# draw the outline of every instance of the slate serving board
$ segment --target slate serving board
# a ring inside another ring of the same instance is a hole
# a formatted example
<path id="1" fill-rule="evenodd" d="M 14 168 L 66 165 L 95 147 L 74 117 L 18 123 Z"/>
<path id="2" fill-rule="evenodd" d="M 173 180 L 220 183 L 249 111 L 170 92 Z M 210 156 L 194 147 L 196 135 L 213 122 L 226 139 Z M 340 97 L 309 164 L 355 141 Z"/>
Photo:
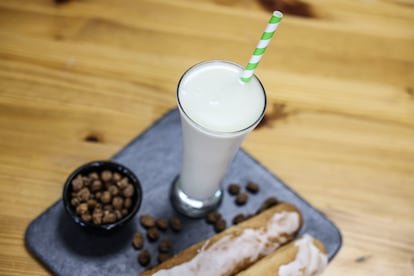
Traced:
<path id="1" fill-rule="evenodd" d="M 157 218 L 169 218 L 175 216 L 182 218 L 185 227 L 179 234 L 170 230 L 161 234 L 161 238 L 169 238 L 172 242 L 172 253 L 174 254 L 193 244 L 205 239 L 215 234 L 213 227 L 206 223 L 204 219 L 189 219 L 181 216 L 171 208 L 169 193 L 172 182 L 179 172 L 181 159 L 181 129 L 178 109 L 174 109 L 165 115 L 147 130 L 127 145 L 111 159 L 126 166 L 136 173 L 141 182 L 144 196 L 141 208 L 132 222 L 120 229 L 108 234 L 88 232 L 73 223 L 65 212 L 62 201 L 58 201 L 33 220 L 26 230 L 25 239 L 28 250 L 56 275 L 136 275 L 145 270 L 137 261 L 138 251 L 131 246 L 132 236 L 136 230 L 144 231 L 137 220 L 141 214 L 150 214 Z M 224 190 L 231 183 L 238 183 L 243 186 L 250 180 L 260 184 L 260 193 L 251 195 L 247 204 L 241 207 L 234 205 L 234 197 L 225 192 L 223 201 L 218 211 L 222 213 L 229 226 L 235 214 L 241 213 L 250 214 L 255 213 L 265 199 L 270 196 L 276 196 L 279 200 L 295 204 L 302 212 L 304 223 L 299 235 L 308 233 L 321 240 L 327 248 L 329 260 L 333 258 L 342 245 L 341 235 L 337 227 L 327 218 L 249 155 L 241 149 L 237 154 L 223 182 Z M 146 242 L 145 248 L 151 252 L 152 258 L 151 265 L 157 264 L 157 242 Z"/>

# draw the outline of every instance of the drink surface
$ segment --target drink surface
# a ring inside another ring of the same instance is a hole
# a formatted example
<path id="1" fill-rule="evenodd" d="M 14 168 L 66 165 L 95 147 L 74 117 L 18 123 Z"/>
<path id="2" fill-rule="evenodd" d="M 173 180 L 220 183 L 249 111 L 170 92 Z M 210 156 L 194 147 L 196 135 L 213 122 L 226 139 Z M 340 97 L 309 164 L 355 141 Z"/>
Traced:
<path id="1" fill-rule="evenodd" d="M 263 114 L 266 102 L 264 91 L 260 83 L 256 78 L 252 78 L 247 84 L 239 80 L 244 68 L 232 63 L 220 61 L 210 61 L 196 66 L 190 69 L 184 76 L 180 83 L 178 95 L 179 103 L 186 114 L 196 123 L 209 130 L 219 132 L 234 132 L 246 129 L 256 123 Z"/>

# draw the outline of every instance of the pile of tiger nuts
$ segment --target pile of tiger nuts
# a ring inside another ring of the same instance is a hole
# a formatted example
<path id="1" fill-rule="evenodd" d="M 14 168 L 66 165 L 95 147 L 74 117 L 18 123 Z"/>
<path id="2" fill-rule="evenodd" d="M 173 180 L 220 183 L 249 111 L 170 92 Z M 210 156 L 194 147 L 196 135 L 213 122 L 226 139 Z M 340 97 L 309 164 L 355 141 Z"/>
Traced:
<path id="1" fill-rule="evenodd" d="M 76 213 L 83 221 L 92 223 L 97 225 L 113 223 L 128 215 L 133 204 L 133 196 L 135 192 L 134 186 L 130 182 L 129 178 L 111 170 L 105 170 L 101 172 L 92 172 L 87 175 L 78 174 L 72 181 L 71 186 L 72 190 L 70 196 L 70 203 L 74 208 Z"/>

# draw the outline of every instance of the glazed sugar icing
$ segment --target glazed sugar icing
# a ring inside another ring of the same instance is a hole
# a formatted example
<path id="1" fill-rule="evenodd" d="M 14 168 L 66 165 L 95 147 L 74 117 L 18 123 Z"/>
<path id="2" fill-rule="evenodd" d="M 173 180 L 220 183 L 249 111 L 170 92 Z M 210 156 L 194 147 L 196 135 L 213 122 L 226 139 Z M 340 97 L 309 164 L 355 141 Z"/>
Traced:
<path id="1" fill-rule="evenodd" d="M 313 242 L 313 239 L 310 235 L 306 234 L 295 242 L 295 246 L 299 249 L 298 250 L 295 260 L 285 265 L 280 266 L 278 273 L 279 276 L 315 276 L 320 275 L 327 265 L 327 256 L 316 247 Z"/>

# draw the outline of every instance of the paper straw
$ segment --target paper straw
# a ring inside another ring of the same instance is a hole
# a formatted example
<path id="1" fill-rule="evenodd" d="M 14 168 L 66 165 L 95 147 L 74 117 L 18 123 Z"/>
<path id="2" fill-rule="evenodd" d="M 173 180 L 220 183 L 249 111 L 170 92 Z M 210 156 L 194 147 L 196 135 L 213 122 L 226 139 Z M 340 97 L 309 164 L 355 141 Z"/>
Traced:
<path id="1" fill-rule="evenodd" d="M 274 11 L 271 17 L 267 26 L 262 35 L 260 40 L 257 45 L 242 75 L 241 80 L 244 82 L 249 82 L 253 75 L 255 70 L 264 54 L 264 53 L 272 38 L 279 24 L 282 19 L 283 15 L 280 11 Z"/>

